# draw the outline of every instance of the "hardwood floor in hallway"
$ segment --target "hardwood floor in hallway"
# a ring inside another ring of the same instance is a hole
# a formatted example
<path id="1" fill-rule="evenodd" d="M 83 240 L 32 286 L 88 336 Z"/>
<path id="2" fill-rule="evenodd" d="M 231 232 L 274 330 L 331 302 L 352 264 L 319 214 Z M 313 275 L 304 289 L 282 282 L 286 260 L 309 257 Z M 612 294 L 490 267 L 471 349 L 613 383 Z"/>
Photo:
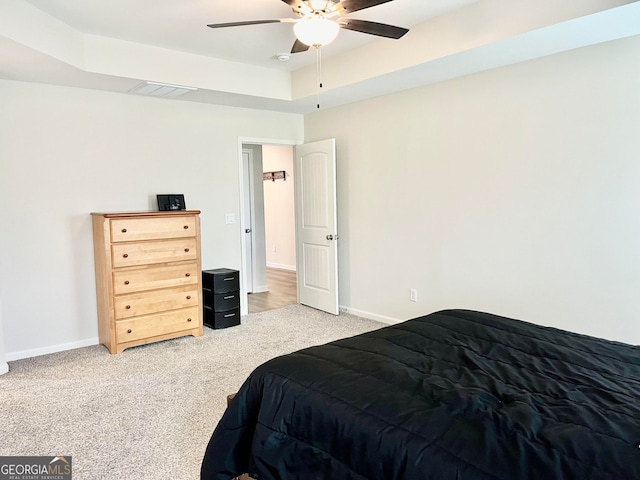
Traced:
<path id="1" fill-rule="evenodd" d="M 248 295 L 248 309 L 250 314 L 284 307 L 285 306 L 297 303 L 296 271 L 294 271 L 272 268 L 267 267 L 267 284 L 270 291 L 261 293 L 253 293 Z"/>

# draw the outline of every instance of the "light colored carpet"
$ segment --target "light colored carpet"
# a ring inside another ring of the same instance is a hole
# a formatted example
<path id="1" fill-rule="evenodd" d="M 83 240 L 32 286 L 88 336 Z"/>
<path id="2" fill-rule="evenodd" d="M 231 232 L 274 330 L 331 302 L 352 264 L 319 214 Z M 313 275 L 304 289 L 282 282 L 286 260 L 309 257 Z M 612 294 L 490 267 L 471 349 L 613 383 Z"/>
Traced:
<path id="1" fill-rule="evenodd" d="M 78 480 L 129 480 L 198 479 L 201 460 L 209 438 L 226 407 L 226 395 L 235 392 L 254 368 L 271 358 L 310 346 L 381 328 L 384 324 L 345 314 L 336 317 L 301 305 L 293 305 L 281 309 L 244 316 L 240 326 L 219 330 L 206 329 L 203 337 L 187 337 L 129 349 L 118 355 L 110 355 L 104 346 L 93 346 L 9 363 L 10 372 L 0 377 L 0 455 L 71 455 L 73 464 L 73 479 Z"/>

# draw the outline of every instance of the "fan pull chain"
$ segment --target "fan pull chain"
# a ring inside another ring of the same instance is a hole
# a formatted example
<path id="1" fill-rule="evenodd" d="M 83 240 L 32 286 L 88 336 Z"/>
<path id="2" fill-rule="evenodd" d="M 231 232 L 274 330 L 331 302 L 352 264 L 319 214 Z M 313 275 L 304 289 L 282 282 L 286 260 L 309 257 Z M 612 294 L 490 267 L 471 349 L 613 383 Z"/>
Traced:
<path id="1" fill-rule="evenodd" d="M 317 94 L 317 109 L 320 109 L 320 93 L 323 86 L 322 83 L 322 76 L 321 53 L 321 47 L 319 44 L 316 48 L 316 73 L 318 85 Z"/>

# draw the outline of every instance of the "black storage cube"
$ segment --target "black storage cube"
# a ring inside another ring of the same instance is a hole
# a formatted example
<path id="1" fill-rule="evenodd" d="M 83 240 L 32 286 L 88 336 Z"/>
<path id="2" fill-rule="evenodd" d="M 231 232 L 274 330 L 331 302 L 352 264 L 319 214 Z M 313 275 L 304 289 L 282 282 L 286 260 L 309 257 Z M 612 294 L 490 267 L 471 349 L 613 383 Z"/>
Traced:
<path id="1" fill-rule="evenodd" d="M 216 312 L 211 308 L 204 306 L 204 324 L 215 329 L 220 329 L 238 325 L 240 324 L 240 310 L 239 308 L 223 312 Z"/>
<path id="2" fill-rule="evenodd" d="M 240 324 L 239 271 L 225 268 L 206 270 L 202 271 L 204 324 L 214 329 L 225 328 Z"/>
<path id="3" fill-rule="evenodd" d="M 216 311 L 226 311 L 235 309 L 239 309 L 240 305 L 239 291 L 220 294 L 214 294 L 214 305 L 216 305 Z"/>
<path id="4" fill-rule="evenodd" d="M 212 291 L 216 294 L 226 293 L 239 291 L 239 271 L 223 268 L 219 269 L 205 270 L 203 272 L 203 287 Z"/>

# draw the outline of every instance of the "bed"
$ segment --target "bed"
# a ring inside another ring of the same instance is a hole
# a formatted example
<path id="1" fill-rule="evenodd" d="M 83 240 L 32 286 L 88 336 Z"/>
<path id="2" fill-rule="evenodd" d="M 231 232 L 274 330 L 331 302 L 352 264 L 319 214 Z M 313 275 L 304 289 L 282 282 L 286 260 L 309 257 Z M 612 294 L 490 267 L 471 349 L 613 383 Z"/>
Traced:
<path id="1" fill-rule="evenodd" d="M 260 480 L 277 479 L 476 479 L 640 479 L 640 347 L 584 336 L 485 313 L 462 310 L 446 310 L 360 335 L 276 358 L 257 368 L 239 390 L 211 437 L 201 466 L 201 479 L 229 479 L 244 473 Z"/>

